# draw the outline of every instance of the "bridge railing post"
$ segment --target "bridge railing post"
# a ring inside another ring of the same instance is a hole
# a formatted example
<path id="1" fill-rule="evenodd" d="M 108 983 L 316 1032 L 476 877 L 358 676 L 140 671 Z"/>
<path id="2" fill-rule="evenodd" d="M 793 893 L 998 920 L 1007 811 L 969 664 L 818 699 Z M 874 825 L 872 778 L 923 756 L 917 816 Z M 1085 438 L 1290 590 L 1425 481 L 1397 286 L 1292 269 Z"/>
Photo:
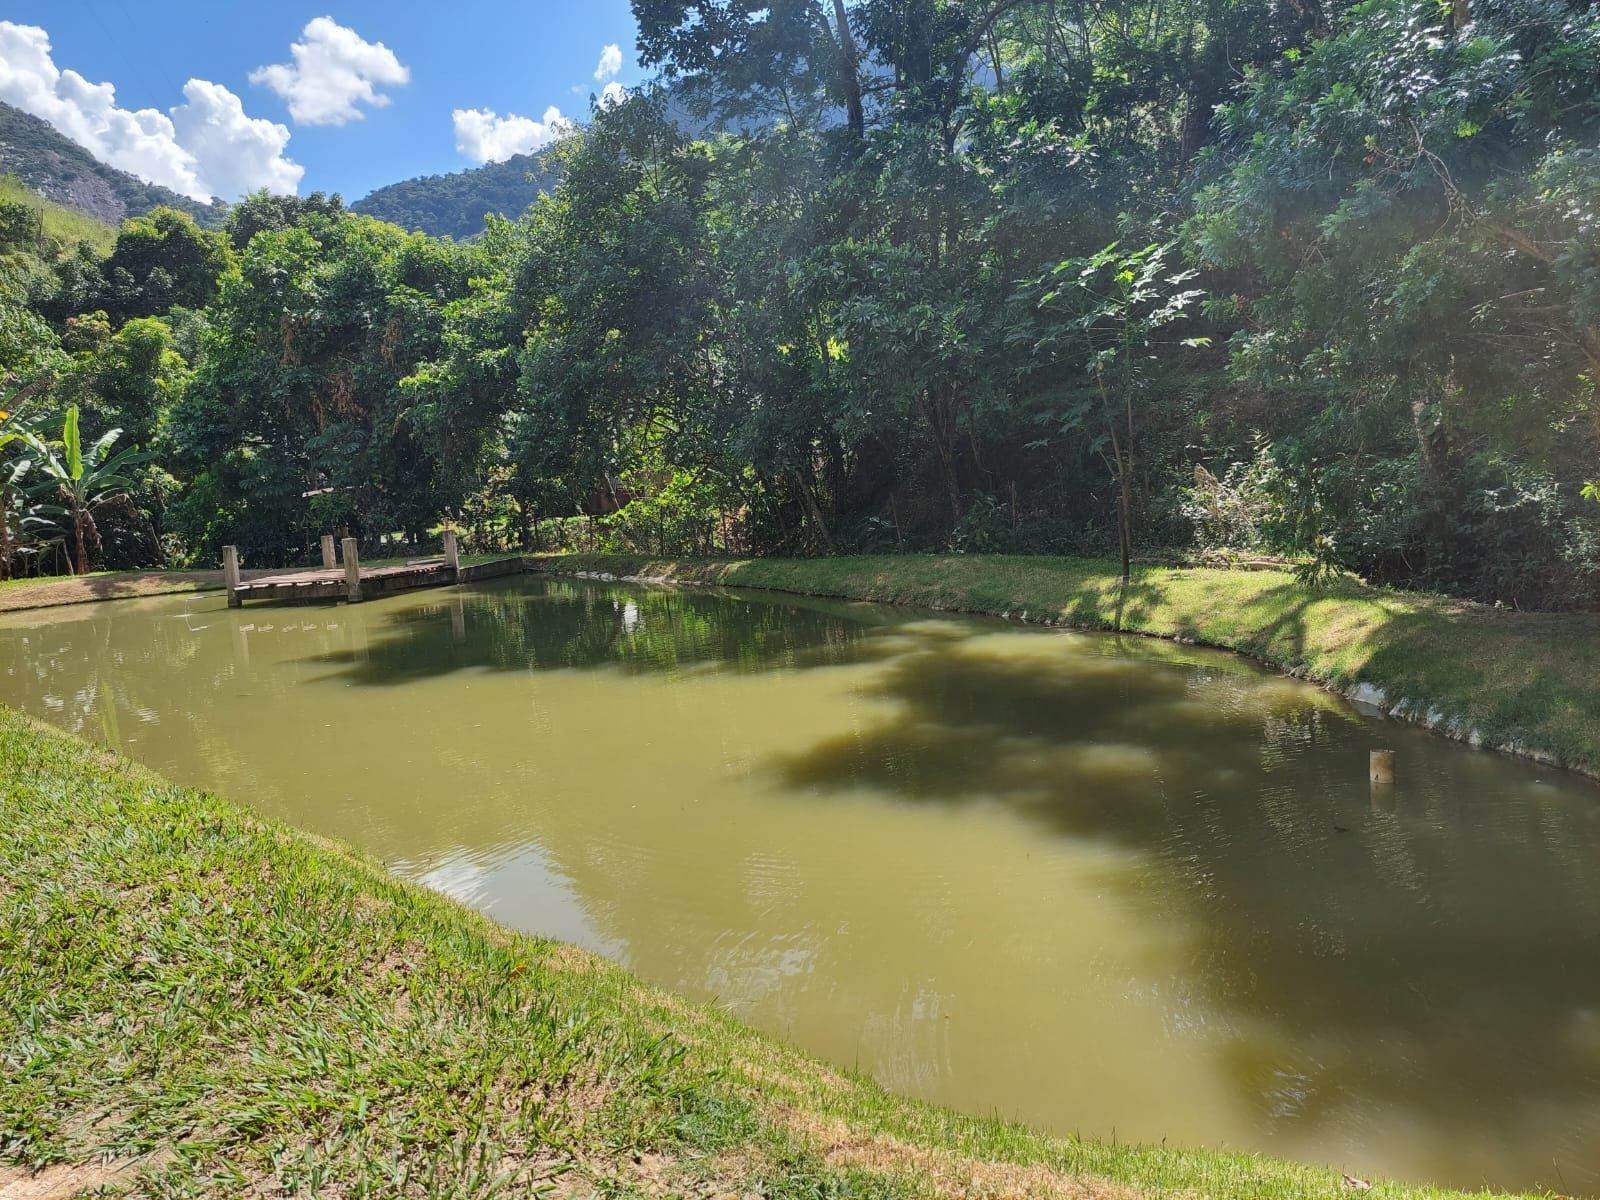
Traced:
<path id="1" fill-rule="evenodd" d="M 358 542 L 355 538 L 345 538 L 342 543 L 347 601 L 351 603 L 359 602 L 361 598 L 361 587 Z"/>
<path id="2" fill-rule="evenodd" d="M 242 607 L 242 597 L 238 591 L 241 581 L 241 576 L 238 549 L 233 545 L 223 546 L 223 572 L 229 607 Z"/>
<path id="3" fill-rule="evenodd" d="M 443 533 L 444 561 L 454 577 L 458 577 L 460 568 L 457 532 L 452 528 L 446 528 Z"/>
<path id="4" fill-rule="evenodd" d="M 322 565 L 325 570 L 332 570 L 336 568 L 337 564 L 335 548 L 335 540 L 332 534 L 323 534 L 320 541 Z"/>

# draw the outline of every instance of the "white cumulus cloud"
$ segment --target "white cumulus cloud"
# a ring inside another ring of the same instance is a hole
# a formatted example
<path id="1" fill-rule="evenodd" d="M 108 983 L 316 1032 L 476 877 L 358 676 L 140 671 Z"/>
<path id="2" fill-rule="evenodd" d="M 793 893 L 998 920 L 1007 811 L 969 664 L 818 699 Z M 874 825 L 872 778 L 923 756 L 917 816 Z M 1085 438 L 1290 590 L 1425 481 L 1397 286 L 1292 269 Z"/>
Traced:
<path id="1" fill-rule="evenodd" d="M 620 82 L 614 80 L 607 83 L 599 95 L 598 102 L 601 107 L 609 107 L 623 100 L 626 95 L 626 90 Z"/>
<path id="2" fill-rule="evenodd" d="M 245 115 L 240 98 L 224 86 L 193 78 L 184 87 L 185 104 L 170 110 L 178 140 L 199 162 L 202 176 L 212 193 L 229 199 L 264 188 L 278 194 L 295 193 L 305 169 L 282 156 L 291 135 L 285 125 Z"/>
<path id="3" fill-rule="evenodd" d="M 186 101 L 165 113 L 155 108 L 129 110 L 117 106 L 114 86 L 110 82 L 92 83 L 76 71 L 56 67 L 47 31 L 37 27 L 0 20 L 0 99 L 39 117 L 108 164 L 201 201 L 217 196 L 235 200 L 242 192 L 262 187 L 281 192 L 294 192 L 304 169 L 283 156 L 290 132 L 283 125 L 246 116 L 239 98 L 222 85 L 192 78 L 183 89 Z"/>
<path id="4" fill-rule="evenodd" d="M 387 86 L 400 86 L 409 82 L 410 72 L 384 44 L 364 41 L 355 31 L 325 16 L 312 19 L 303 29 L 299 40 L 290 46 L 293 62 L 260 66 L 249 75 L 251 83 L 267 86 L 285 100 L 295 123 L 310 125 L 342 125 L 365 117 L 360 106 L 384 107 L 391 99 L 378 89 Z"/>
<path id="5" fill-rule="evenodd" d="M 594 80 L 602 82 L 613 79 L 619 74 L 622 66 L 622 53 L 619 44 L 608 44 L 603 47 L 598 64 L 594 72 Z"/>
<path id="6" fill-rule="evenodd" d="M 573 127 L 556 106 L 549 106 L 540 121 L 512 113 L 502 116 L 490 109 L 457 109 L 452 112 L 457 151 L 477 162 L 500 162 L 517 154 L 528 153 L 544 148 L 568 132 Z"/>

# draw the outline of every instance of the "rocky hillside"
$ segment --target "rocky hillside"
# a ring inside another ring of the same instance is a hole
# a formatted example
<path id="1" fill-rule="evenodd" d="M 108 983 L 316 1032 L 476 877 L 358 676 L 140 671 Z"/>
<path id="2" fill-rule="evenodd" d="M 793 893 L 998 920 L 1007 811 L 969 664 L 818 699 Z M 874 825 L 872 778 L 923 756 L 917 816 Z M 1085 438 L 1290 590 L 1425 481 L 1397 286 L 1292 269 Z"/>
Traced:
<path id="1" fill-rule="evenodd" d="M 127 216 L 137 216 L 161 205 L 187 212 L 203 225 L 218 225 L 226 210 L 222 203 L 203 204 L 100 162 L 86 149 L 66 137 L 43 120 L 0 101 L 0 174 L 14 175 L 37 194 L 113 226 Z"/>

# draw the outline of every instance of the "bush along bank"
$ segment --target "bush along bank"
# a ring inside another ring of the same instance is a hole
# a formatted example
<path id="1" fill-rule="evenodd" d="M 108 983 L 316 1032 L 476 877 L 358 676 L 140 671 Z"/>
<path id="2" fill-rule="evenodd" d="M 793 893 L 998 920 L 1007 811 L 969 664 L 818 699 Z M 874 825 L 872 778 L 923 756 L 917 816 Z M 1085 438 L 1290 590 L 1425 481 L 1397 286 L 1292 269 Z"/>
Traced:
<path id="1" fill-rule="evenodd" d="M 1136 565 L 1125 589 L 1116 562 L 1011 556 L 889 556 L 804 559 L 678 560 L 639 556 L 571 554 L 530 558 L 535 570 L 649 581 L 739 586 L 999 616 L 1030 622 L 1149 635 L 1236 650 L 1292 675 L 1314 681 L 1397 719 L 1422 724 L 1455 738 L 1600 777 L 1600 613 L 1523 613 L 1425 594 L 1383 590 L 1348 579 L 1320 588 L 1307 587 L 1287 572 Z"/>

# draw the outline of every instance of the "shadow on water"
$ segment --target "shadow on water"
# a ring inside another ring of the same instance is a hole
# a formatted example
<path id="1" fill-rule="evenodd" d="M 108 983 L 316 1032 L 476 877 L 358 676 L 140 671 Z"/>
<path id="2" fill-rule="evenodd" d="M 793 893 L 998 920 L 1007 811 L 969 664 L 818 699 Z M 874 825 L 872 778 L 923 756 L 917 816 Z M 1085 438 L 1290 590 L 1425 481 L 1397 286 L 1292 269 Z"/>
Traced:
<path id="1" fill-rule="evenodd" d="M 391 686 L 466 670 L 535 671 L 611 668 L 640 673 L 676 672 L 698 667 L 745 672 L 797 669 L 865 661 L 881 652 L 869 639 L 875 627 L 887 627 L 894 619 L 861 606 L 800 601 L 784 605 L 744 601 L 733 591 L 650 589 L 554 579 L 477 588 L 406 608 L 389 617 L 368 645 L 317 654 L 306 661 L 334 667 L 333 677 L 363 685 Z"/>
<path id="2" fill-rule="evenodd" d="M 870 789 L 918 805 L 1004 804 L 1054 836 L 1111 841 L 1146 862 L 1135 901 L 1179 912 L 1199 929 L 1192 966 L 1208 1001 L 1242 1028 L 1227 1069 L 1265 1124 L 1316 1122 L 1321 1111 L 1354 1102 L 1401 1106 L 1435 1119 L 1490 1126 L 1507 1105 L 1600 1099 L 1600 879 L 1595 850 L 1598 808 L 1538 801 L 1532 772 L 1419 734 L 1382 727 L 1387 744 L 1402 737 L 1403 785 L 1374 794 L 1364 774 L 1374 728 L 1319 691 L 1270 676 L 1163 663 L 1109 638 L 1077 637 L 1074 654 L 991 654 L 983 638 L 926 647 L 889 666 L 875 690 L 888 715 L 881 722 L 768 763 L 787 786 L 813 791 Z"/>

